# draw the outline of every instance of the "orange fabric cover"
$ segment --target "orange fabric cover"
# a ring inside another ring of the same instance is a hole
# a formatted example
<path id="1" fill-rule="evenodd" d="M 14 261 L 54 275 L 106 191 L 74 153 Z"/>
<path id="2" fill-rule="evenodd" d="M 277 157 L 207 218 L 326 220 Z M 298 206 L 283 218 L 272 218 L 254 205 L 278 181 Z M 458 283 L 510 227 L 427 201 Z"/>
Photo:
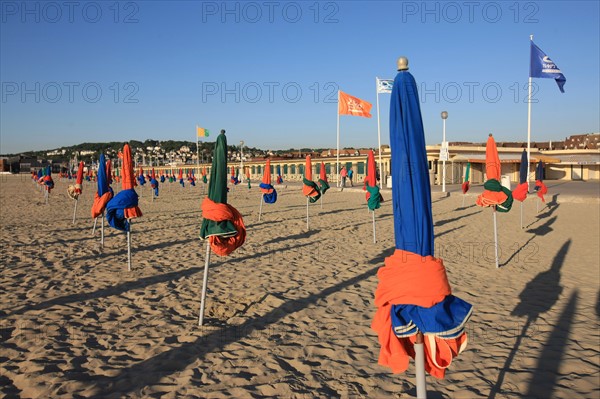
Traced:
<path id="1" fill-rule="evenodd" d="M 245 226 L 241 215 L 232 205 L 217 203 L 206 197 L 203 201 L 201 207 L 203 217 L 218 222 L 228 220 L 232 222 L 238 233 L 234 236 L 230 237 L 210 236 L 209 241 L 213 252 L 220 256 L 225 256 L 231 253 L 245 242 L 246 232 Z"/>
<path id="2" fill-rule="evenodd" d="M 133 169 L 133 164 L 131 154 L 131 150 L 129 144 L 125 144 L 123 148 L 122 171 L 122 189 L 124 190 L 129 189 L 133 189 L 135 186 L 135 181 Z"/>
<path id="3" fill-rule="evenodd" d="M 540 180 L 536 180 L 536 184 L 535 185 L 540 187 L 540 188 L 537 192 L 537 196 L 545 203 L 544 195 L 546 194 L 548 190 L 546 185 L 541 181 Z"/>
<path id="4" fill-rule="evenodd" d="M 270 159 L 267 159 L 263 175 L 262 182 L 262 183 L 266 184 L 271 185 L 270 161 Z M 270 194 L 275 190 L 273 189 L 266 189 L 260 188 L 261 192 L 265 194 Z"/>
<path id="5" fill-rule="evenodd" d="M 410 252 L 396 249 L 393 255 L 385 259 L 385 266 L 378 270 L 379 283 L 375 293 L 375 305 L 377 309 L 371 327 L 377 332 L 380 345 L 379 364 L 390 367 L 394 373 L 400 373 L 407 370 L 410 358 L 414 358 L 414 344 L 416 336 L 405 338 L 398 338 L 393 334 L 391 319 L 391 306 L 403 304 L 430 307 L 442 301 L 446 296 L 451 294 L 451 290 L 442 260 L 429 256 L 424 257 Z M 426 362 L 425 367 L 426 371 L 436 378 L 444 378 L 445 369 L 466 344 L 466 333 L 457 338 L 447 340 L 425 334 L 424 341 Z"/>
<path id="6" fill-rule="evenodd" d="M 131 150 L 129 144 L 125 144 L 123 148 L 122 167 L 122 190 L 134 189 L 135 184 L 135 180 L 133 168 L 133 164 L 131 154 Z M 131 219 L 142 216 L 142 212 L 137 205 L 136 207 L 124 209 L 124 215 L 126 219 Z"/>
<path id="7" fill-rule="evenodd" d="M 307 155 L 306 158 L 305 167 L 305 171 L 304 176 L 306 180 L 308 180 L 312 181 L 312 164 L 310 155 Z M 304 185 L 303 186 L 303 192 L 304 196 L 314 197 L 320 194 L 318 190 L 315 188 L 310 186 Z"/>
<path id="8" fill-rule="evenodd" d="M 476 203 L 478 206 L 485 207 L 498 205 L 503 203 L 507 200 L 508 196 L 502 192 L 496 192 L 488 190 L 484 190 L 484 192 L 476 199 Z"/>
<path id="9" fill-rule="evenodd" d="M 523 183 L 518 185 L 512 192 L 513 198 L 521 202 L 522 202 L 526 199 L 528 190 L 528 184 L 529 183 L 525 182 Z"/>
<path id="10" fill-rule="evenodd" d="M 328 182 L 327 177 L 325 166 L 324 162 L 322 160 L 320 168 L 320 179 L 326 182 Z"/>
<path id="11" fill-rule="evenodd" d="M 99 216 L 102 215 L 105 210 L 107 204 L 113 196 L 112 192 L 108 191 L 101 197 L 99 197 L 97 192 L 95 193 L 94 202 L 91 211 L 92 218 L 94 219 Z"/>
<path id="12" fill-rule="evenodd" d="M 84 162 L 82 161 L 80 161 L 76 179 L 76 184 L 81 185 L 83 181 L 84 166 Z"/>
<path id="13" fill-rule="evenodd" d="M 498 153 L 496 144 L 494 139 L 492 135 L 490 134 L 487 141 L 486 148 L 486 180 L 494 179 L 500 181 L 501 179 L 501 166 Z"/>

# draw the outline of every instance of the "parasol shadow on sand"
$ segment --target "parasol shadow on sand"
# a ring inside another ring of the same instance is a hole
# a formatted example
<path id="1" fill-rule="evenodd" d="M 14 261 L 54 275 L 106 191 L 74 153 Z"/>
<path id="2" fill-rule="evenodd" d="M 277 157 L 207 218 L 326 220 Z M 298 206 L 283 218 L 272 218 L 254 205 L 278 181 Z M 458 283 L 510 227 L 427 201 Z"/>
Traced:
<path id="1" fill-rule="evenodd" d="M 559 284 L 560 278 L 560 271 L 571 244 L 571 240 L 567 240 L 557 253 L 549 270 L 540 273 L 527 284 L 519 296 L 520 301 L 511 313 L 512 316 L 523 316 L 527 318 L 523 326 L 521 333 L 517 338 L 514 346 L 508 356 L 504 365 L 500 370 L 497 381 L 490 391 L 488 399 L 493 399 L 498 394 L 502 394 L 502 386 L 506 373 L 511 369 L 511 365 L 518 351 L 523 339 L 527 337 L 527 332 L 530 326 L 539 318 L 541 314 L 545 313 L 552 309 L 559 299 L 564 288 Z M 550 362 L 556 364 L 550 368 L 558 370 L 560 355 L 558 358 L 553 355 L 553 360 Z M 553 343 L 551 348 L 553 352 L 557 350 L 564 351 L 565 345 L 558 347 Z M 529 389 L 540 390 L 540 387 L 532 387 L 531 384 Z M 545 396 L 540 396 L 536 394 L 535 397 L 551 397 L 551 395 Z M 569 316 L 574 315 L 574 310 Z M 548 382 L 542 382 L 543 386 Z M 569 304 L 566 309 L 573 305 Z M 544 368 L 548 368 L 547 363 Z"/>
<path id="2" fill-rule="evenodd" d="M 290 315 L 304 310 L 311 306 L 322 303 L 323 299 L 354 285 L 375 276 L 377 269 L 373 268 L 347 280 L 338 283 L 315 293 L 296 299 L 290 299 L 259 317 L 250 318 L 238 325 L 224 325 L 215 330 L 211 330 L 191 342 L 184 342 L 177 347 L 168 350 L 123 369 L 113 376 L 93 375 L 83 372 L 72 376 L 73 380 L 80 381 L 94 387 L 91 394 L 93 398 L 119 397 L 125 397 L 155 383 L 161 379 L 186 369 L 193 363 L 204 358 L 209 353 L 214 353 L 259 331 L 264 331 Z M 338 392 L 330 388 L 322 388 L 322 390 L 313 392 L 316 396 L 331 397 L 338 397 Z M 272 292 L 272 296 L 283 297 L 282 293 Z"/>

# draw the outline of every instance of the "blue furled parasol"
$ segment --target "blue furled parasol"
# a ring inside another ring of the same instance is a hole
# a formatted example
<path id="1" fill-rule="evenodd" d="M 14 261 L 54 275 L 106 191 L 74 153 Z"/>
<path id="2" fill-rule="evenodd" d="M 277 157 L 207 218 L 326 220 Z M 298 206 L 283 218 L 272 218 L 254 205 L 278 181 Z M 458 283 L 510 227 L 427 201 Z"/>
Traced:
<path id="1" fill-rule="evenodd" d="M 385 266 L 378 270 L 379 283 L 375 295 L 375 304 L 378 308 L 371 327 L 377 332 L 381 348 L 378 363 L 392 368 L 393 373 L 407 370 L 410 356 L 415 359 L 418 397 L 425 397 L 425 371 L 438 378 L 443 378 L 448 365 L 466 346 L 465 324 L 471 314 L 472 306 L 464 301 L 452 295 L 442 260 L 434 258 L 434 237 L 428 164 L 426 154 L 424 132 L 415 78 L 408 72 L 408 60 L 402 56 L 398 62 L 398 72 L 393 85 L 390 109 L 390 143 L 393 159 L 398 160 L 392 163 L 392 189 L 396 253 L 385 259 Z"/>

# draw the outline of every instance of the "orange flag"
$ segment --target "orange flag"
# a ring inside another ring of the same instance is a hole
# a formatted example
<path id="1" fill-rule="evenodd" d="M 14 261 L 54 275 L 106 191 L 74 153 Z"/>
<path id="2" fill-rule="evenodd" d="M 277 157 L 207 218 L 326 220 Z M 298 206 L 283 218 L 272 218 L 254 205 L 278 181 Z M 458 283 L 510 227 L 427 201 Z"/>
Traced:
<path id="1" fill-rule="evenodd" d="M 365 101 L 347 94 L 339 90 L 338 109 L 338 113 L 341 115 L 350 115 L 371 118 L 370 111 L 372 107 L 371 103 Z"/>

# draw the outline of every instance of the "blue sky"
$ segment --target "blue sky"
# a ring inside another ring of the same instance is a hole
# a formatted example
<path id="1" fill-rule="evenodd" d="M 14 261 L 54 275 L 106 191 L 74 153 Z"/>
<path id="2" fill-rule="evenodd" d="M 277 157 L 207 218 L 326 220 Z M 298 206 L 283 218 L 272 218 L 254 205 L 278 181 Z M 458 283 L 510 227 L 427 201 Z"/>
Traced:
<path id="1" fill-rule="evenodd" d="M 336 94 L 338 89 L 373 103 L 372 118 L 341 116 L 341 146 L 377 147 L 375 77 L 394 78 L 398 56 L 409 57 L 410 70 L 418 83 L 427 144 L 440 143 L 442 131 L 440 111 L 448 111 L 447 140 L 483 142 L 491 131 L 499 141 L 527 140 L 527 86 L 529 62 L 529 35 L 534 34 L 534 42 L 555 61 L 567 78 L 564 95 L 551 79 L 534 79 L 536 89 L 532 111 L 532 140 L 562 140 L 568 135 L 600 131 L 599 23 L 600 13 L 598 1 L 456 2 L 368 2 L 364 1 L 301 2 L 143 1 L 121 2 L 5 2 L 0 3 L 0 79 L 2 84 L 0 122 L 0 153 L 53 148 L 85 142 L 157 139 L 194 140 L 196 124 L 215 133 L 226 128 L 231 145 L 244 139 L 246 145 L 268 149 L 336 146 Z M 389 143 L 388 116 L 389 94 L 380 94 L 382 144 Z"/>

